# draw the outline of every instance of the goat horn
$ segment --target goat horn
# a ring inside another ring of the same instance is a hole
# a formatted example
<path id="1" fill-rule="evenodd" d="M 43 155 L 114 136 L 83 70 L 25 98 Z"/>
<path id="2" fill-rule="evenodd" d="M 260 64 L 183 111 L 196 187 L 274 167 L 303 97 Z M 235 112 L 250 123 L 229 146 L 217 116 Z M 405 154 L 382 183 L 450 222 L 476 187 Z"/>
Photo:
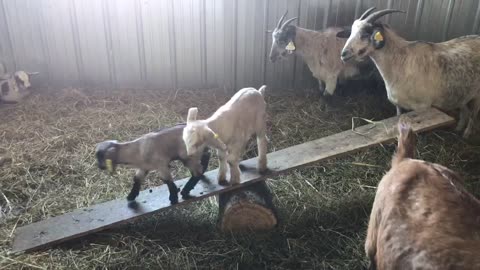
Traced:
<path id="1" fill-rule="evenodd" d="M 281 29 L 285 29 L 283 28 L 286 27 L 288 25 L 293 21 L 299 18 L 297 17 L 293 17 L 295 18 L 292 18 L 288 20 L 282 25 Z"/>
<path id="2" fill-rule="evenodd" d="M 372 7 L 368 9 L 360 16 L 359 20 L 362 20 L 366 18 L 372 11 L 376 9 L 376 7 Z"/>
<path id="3" fill-rule="evenodd" d="M 386 14 L 397 13 L 406 13 L 405 11 L 394 9 L 388 9 L 384 10 L 378 11 L 368 16 L 365 20 L 366 21 L 370 23 L 373 23 L 377 20 L 383 16 L 388 15 Z"/>
<path id="4" fill-rule="evenodd" d="M 280 19 L 277 24 L 277 27 L 275 28 L 280 29 L 280 27 L 283 22 L 283 21 L 285 18 L 288 12 L 288 10 L 286 10 L 286 11 Z"/>

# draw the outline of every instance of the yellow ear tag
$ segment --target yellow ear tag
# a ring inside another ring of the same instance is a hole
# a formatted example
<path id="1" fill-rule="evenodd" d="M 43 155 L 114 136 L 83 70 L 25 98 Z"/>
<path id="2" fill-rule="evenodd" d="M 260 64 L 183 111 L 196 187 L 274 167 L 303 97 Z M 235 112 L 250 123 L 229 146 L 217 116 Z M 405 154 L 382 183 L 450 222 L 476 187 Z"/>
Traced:
<path id="1" fill-rule="evenodd" d="M 287 45 L 285 49 L 290 53 L 291 53 L 296 49 L 294 44 L 293 41 L 290 41 Z"/>
<path id="2" fill-rule="evenodd" d="M 111 159 L 107 159 L 106 161 L 106 165 L 108 172 L 112 173 L 113 171 L 113 164 Z"/>
<path id="3" fill-rule="evenodd" d="M 219 135 L 216 133 L 214 133 L 214 138 L 217 139 L 219 138 Z"/>
<path id="4" fill-rule="evenodd" d="M 375 36 L 374 34 L 374 40 L 378 42 L 383 41 L 384 39 L 383 35 L 379 32 L 376 32 Z"/>

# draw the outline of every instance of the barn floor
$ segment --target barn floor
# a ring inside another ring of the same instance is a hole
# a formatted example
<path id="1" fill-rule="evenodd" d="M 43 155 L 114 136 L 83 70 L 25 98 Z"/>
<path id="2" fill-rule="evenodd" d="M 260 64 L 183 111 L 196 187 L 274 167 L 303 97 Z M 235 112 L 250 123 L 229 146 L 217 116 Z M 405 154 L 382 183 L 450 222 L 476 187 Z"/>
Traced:
<path id="1" fill-rule="evenodd" d="M 214 199 L 201 201 L 55 247 L 49 250 L 15 256 L 9 254 L 11 237 L 16 227 L 83 207 L 112 199 L 125 197 L 130 188 L 132 172 L 121 168 L 115 178 L 97 170 L 93 154 L 95 144 L 105 139 L 130 139 L 154 129 L 181 121 L 190 106 L 198 106 L 200 115 L 205 117 L 229 98 L 220 90 L 180 91 L 176 93 L 142 92 L 120 92 L 82 91 L 66 89 L 61 91 L 41 91 L 17 106 L 0 104 L 0 156 L 12 158 L 0 166 L 0 269 L 184 269 L 360 269 L 366 265 L 363 244 L 369 214 L 377 183 L 388 168 L 394 145 L 377 146 L 358 154 L 297 170 L 268 182 L 280 212 L 281 224 L 276 230 L 267 233 L 221 234 L 215 228 L 217 206 Z M 381 96 L 369 94 L 365 91 L 347 91 L 348 96 L 335 97 L 327 111 L 321 111 L 317 99 L 300 92 L 273 93 L 271 89 L 268 98 L 271 151 L 329 135 L 351 128 L 351 119 L 355 116 L 378 120 L 392 116 L 395 109 Z M 419 136 L 418 153 L 420 158 L 449 166 L 463 174 L 469 190 L 480 197 L 480 147 L 469 145 L 448 128 Z M 152 174 L 143 188 L 159 185 L 160 181 Z M 186 171 L 175 165 L 177 178 L 186 175 Z M 247 157 L 255 154 L 253 143 Z M 216 167 L 216 160 L 211 160 L 210 168 Z"/>

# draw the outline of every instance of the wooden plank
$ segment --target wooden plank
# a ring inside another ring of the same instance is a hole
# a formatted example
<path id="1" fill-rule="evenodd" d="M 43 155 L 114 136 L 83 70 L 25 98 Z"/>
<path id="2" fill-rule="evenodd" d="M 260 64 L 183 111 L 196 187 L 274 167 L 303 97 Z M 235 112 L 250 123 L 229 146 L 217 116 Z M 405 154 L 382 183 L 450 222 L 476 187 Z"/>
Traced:
<path id="1" fill-rule="evenodd" d="M 127 200 L 123 198 L 95 205 L 21 227 L 17 228 L 12 248 L 13 252 L 31 251 L 49 246 L 73 239 L 133 220 L 148 214 L 152 214 L 173 207 L 193 202 L 224 192 L 244 187 L 245 185 L 254 183 L 290 170 L 317 162 L 347 154 L 378 144 L 395 140 L 398 117 L 394 117 L 379 122 L 375 125 L 371 124 L 359 127 L 355 131 L 349 130 L 333 135 L 280 150 L 268 154 L 268 166 L 271 172 L 264 176 L 257 174 L 255 170 L 244 171 L 241 176 L 241 185 L 225 187 L 216 184 L 217 170 L 210 171 L 205 174 L 210 183 L 198 185 L 190 194 L 198 197 L 185 201 L 180 199 L 178 204 L 171 206 L 168 197 L 168 188 L 164 185 L 148 190 L 142 191 L 137 199 L 138 204 L 136 208 L 127 207 Z M 413 112 L 406 114 L 411 120 L 413 129 L 417 132 L 432 130 L 439 127 L 453 124 L 455 119 L 435 109 L 430 109 L 421 113 Z M 256 157 L 242 162 L 246 167 L 256 167 Z M 182 186 L 187 182 L 188 178 L 176 181 L 178 186 Z"/>

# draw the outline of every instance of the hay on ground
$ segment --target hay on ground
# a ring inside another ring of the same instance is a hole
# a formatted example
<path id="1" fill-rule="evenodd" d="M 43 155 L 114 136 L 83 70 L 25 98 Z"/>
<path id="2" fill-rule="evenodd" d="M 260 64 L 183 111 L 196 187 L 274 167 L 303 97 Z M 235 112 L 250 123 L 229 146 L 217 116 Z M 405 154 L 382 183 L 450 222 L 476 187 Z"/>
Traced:
<path id="1" fill-rule="evenodd" d="M 104 91 L 66 89 L 46 91 L 34 94 L 21 104 L 11 105 L 0 104 L 0 219 L 0 269 L 126 269 L 193 269 L 255 269 L 267 267 L 277 269 L 359 269 L 366 265 L 363 244 L 369 214 L 376 186 L 382 175 L 388 168 L 390 158 L 394 150 L 394 144 L 372 147 L 367 151 L 300 169 L 268 181 L 280 214 L 280 227 L 268 233 L 220 234 L 215 227 L 217 208 L 215 200 L 206 200 L 142 219 L 135 222 L 69 242 L 49 250 L 16 256 L 9 254 L 12 235 L 16 227 L 115 198 L 124 198 L 131 187 L 132 170 L 120 169 L 114 178 L 97 169 L 93 153 L 95 144 L 106 139 L 128 140 L 155 129 L 183 121 L 190 106 L 198 106 L 200 117 L 206 117 L 230 97 L 221 90 L 207 90 L 168 92 L 146 91 Z M 352 117 L 380 120 L 393 115 L 394 109 L 383 97 L 363 91 L 350 91 L 346 97 L 335 97 L 327 110 L 322 111 L 317 100 L 300 92 L 278 92 L 269 89 L 268 98 L 270 152 L 349 129 Z M 468 188 L 476 195 L 480 195 L 480 148 L 468 145 L 449 129 L 433 132 L 419 137 L 418 153 L 420 158 L 446 165 L 458 171 L 465 177 Z M 144 189 L 162 184 L 153 172 L 144 185 Z M 187 176 L 186 170 L 177 164 L 174 168 L 176 178 Z M 257 150 L 252 142 L 245 157 L 255 156 Z M 210 168 L 217 167 L 216 160 L 212 160 Z"/>

